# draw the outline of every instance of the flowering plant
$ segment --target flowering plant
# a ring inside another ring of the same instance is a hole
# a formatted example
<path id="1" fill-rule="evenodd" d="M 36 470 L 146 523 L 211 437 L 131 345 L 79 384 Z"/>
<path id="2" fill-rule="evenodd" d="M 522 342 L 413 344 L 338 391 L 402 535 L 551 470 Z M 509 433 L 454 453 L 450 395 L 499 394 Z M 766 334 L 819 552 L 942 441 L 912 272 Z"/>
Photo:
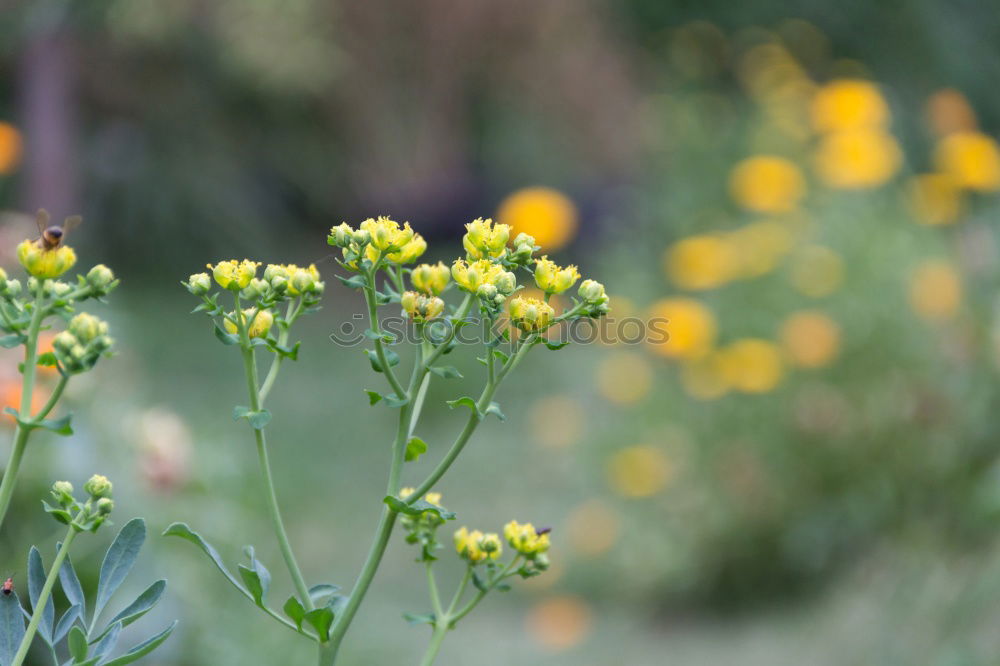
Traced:
<path id="1" fill-rule="evenodd" d="M 191 541 L 210 557 L 234 587 L 277 622 L 317 644 L 320 666 L 333 664 L 347 632 L 376 575 L 397 521 L 409 543 L 420 547 L 418 559 L 427 571 L 431 613 L 405 615 L 411 622 L 429 624 L 433 636 L 422 663 L 432 664 L 447 633 L 491 591 L 507 589 L 508 578 L 536 576 L 548 568 L 549 530 L 511 521 L 500 535 L 462 527 L 454 533 L 455 552 L 468 565 L 449 604 L 443 604 L 435 574 L 440 528 L 455 518 L 434 488 L 464 449 L 480 423 L 490 415 L 505 418 L 494 397 L 502 381 L 540 344 L 556 350 L 564 345 L 547 339 L 546 333 L 563 322 L 603 316 L 610 309 L 603 285 L 585 279 L 571 307 L 557 313 L 549 298 L 569 290 L 581 278 L 576 266 L 559 267 L 546 257 L 535 258 L 538 247 L 532 237 L 521 233 L 511 243 L 509 226 L 481 219 L 468 224 L 462 242 L 467 255 L 448 267 L 442 263 L 406 267 L 422 256 L 428 244 L 409 226 L 383 216 L 363 221 L 356 229 L 345 223 L 331 229 L 327 243 L 340 249 L 339 264 L 353 275 L 338 278 L 344 285 L 363 293 L 370 323 L 363 336 L 372 344 L 366 351 L 373 371 L 385 377 L 388 392 L 366 391 L 371 405 L 382 403 L 398 411 L 382 511 L 367 558 L 349 594 L 328 583 L 310 585 L 300 569 L 284 526 L 271 471 L 265 431 L 272 417 L 264 405 L 284 360 L 297 358 L 300 343 L 290 344 L 290 330 L 299 317 L 315 311 L 326 287 L 315 267 L 269 264 L 258 278 L 258 261 L 223 261 L 209 267 L 212 273 L 193 274 L 183 285 L 202 302 L 195 308 L 213 320 L 216 339 L 240 351 L 250 404 L 234 408 L 233 417 L 248 423 L 255 441 L 272 527 L 296 593 L 275 610 L 268 601 L 271 574 L 247 546 L 247 561 L 233 576 L 214 547 L 186 524 L 174 523 L 165 532 Z M 478 397 L 457 397 L 446 405 L 470 410 L 464 426 L 432 472 L 415 487 L 402 487 L 406 464 L 429 452 L 429 445 L 416 435 L 432 375 L 445 379 L 463 378 L 458 369 L 440 363 L 459 343 L 459 330 L 480 325 L 481 362 L 485 368 L 485 382 Z M 401 307 L 416 333 L 408 380 L 398 373 L 402 356 L 391 348 L 403 342 L 380 326 L 379 307 Z M 517 274 L 532 274 L 543 298 L 522 297 Z M 260 351 L 272 358 L 261 382 L 257 356 Z M 457 305 L 448 306 L 444 299 L 452 286 L 463 296 Z M 503 564 L 504 541 L 515 555 Z M 224 293 L 233 305 L 219 303 Z"/>

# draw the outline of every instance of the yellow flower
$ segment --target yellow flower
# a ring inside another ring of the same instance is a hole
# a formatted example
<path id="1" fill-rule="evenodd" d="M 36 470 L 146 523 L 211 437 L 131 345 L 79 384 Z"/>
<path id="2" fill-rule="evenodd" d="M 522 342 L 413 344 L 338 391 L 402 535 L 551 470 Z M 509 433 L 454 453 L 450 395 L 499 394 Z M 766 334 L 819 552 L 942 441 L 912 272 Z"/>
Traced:
<path id="1" fill-rule="evenodd" d="M 219 262 L 214 266 L 208 263 L 207 268 L 212 269 L 214 278 L 219 285 L 226 289 L 235 288 L 242 289 L 248 286 L 255 276 L 260 263 L 245 259 L 241 261 L 232 260 Z"/>
<path id="2" fill-rule="evenodd" d="M 814 129 L 821 132 L 834 132 L 848 130 L 879 128 L 887 125 L 890 119 L 889 108 L 877 86 L 870 82 L 858 79 L 837 79 L 823 86 L 814 97 L 812 107 L 812 117 Z"/>
<path id="3" fill-rule="evenodd" d="M 570 242 L 576 234 L 578 224 L 576 207 L 571 200 L 559 191 L 545 187 L 529 187 L 514 192 L 501 202 L 497 214 L 498 221 L 510 226 L 515 235 L 522 233 L 530 235 L 538 245 L 548 251 L 556 251 Z"/>
<path id="4" fill-rule="evenodd" d="M 883 184 L 895 174 L 901 165 L 902 153 L 894 137 L 883 130 L 860 129 L 835 132 L 822 138 L 814 155 L 817 174 L 824 183 L 831 187 L 841 189 L 862 189 L 875 187 Z"/>
<path id="5" fill-rule="evenodd" d="M 469 260 L 500 258 L 506 253 L 506 245 L 510 236 L 510 226 L 505 224 L 493 224 L 492 219 L 479 218 L 465 225 L 468 232 L 463 236 L 463 245 L 467 253 Z"/>
<path id="6" fill-rule="evenodd" d="M 22 142 L 20 132 L 13 126 L 7 123 L 0 122 L 0 175 L 10 174 L 17 167 L 20 162 L 22 153 Z"/>
<path id="7" fill-rule="evenodd" d="M 494 534 L 485 535 L 480 530 L 469 531 L 466 527 L 462 527 L 454 533 L 455 548 L 459 555 L 473 564 L 477 564 L 487 559 L 498 559 L 501 553 L 498 536 Z"/>
<path id="8" fill-rule="evenodd" d="M 995 140 L 991 137 L 976 131 L 965 131 L 951 134 L 940 141 L 935 152 L 935 161 L 939 170 L 950 175 L 960 187 L 982 192 L 1000 190 L 1000 151 Z"/>
<path id="9" fill-rule="evenodd" d="M 673 358 L 696 359 L 705 356 L 713 346 L 718 331 L 714 315 L 707 307 L 697 300 L 685 298 L 668 298 L 658 302 L 650 308 L 649 319 L 651 327 L 655 325 L 656 329 L 650 332 L 661 332 L 665 328 L 666 340 L 654 340 L 653 350 L 664 356 Z"/>
<path id="10" fill-rule="evenodd" d="M 455 281 L 463 290 L 475 293 L 484 285 L 493 283 L 504 271 L 500 265 L 491 263 L 489 260 L 483 259 L 467 263 L 462 259 L 458 259 L 452 264 L 451 274 Z"/>
<path id="11" fill-rule="evenodd" d="M 519 553 L 529 559 L 546 552 L 550 546 L 549 530 L 537 530 L 531 523 L 521 524 L 513 520 L 504 526 L 504 536 L 510 545 Z"/>
<path id="12" fill-rule="evenodd" d="M 248 333 L 250 338 L 266 337 L 272 326 L 274 321 L 272 313 L 268 310 L 262 310 L 258 314 L 256 308 L 248 308 L 243 310 L 244 322 L 251 324 Z M 236 334 L 238 331 L 238 326 L 227 317 L 223 322 L 225 330 L 229 333 Z M 235 316 L 233 312 L 229 316 Z"/>
<path id="13" fill-rule="evenodd" d="M 738 204 L 751 211 L 765 213 L 785 213 L 794 210 L 805 194 L 805 181 L 798 167 L 789 160 L 778 156 L 762 155 L 742 160 L 733 170 L 730 177 L 729 186 L 731 195 Z"/>
<path id="14" fill-rule="evenodd" d="M 816 311 L 801 311 L 793 314 L 786 319 L 781 326 L 780 337 L 786 357 L 795 365 L 805 368 L 819 368 L 828 365 L 838 354 L 841 336 L 840 327 L 826 314 Z"/>
<path id="15" fill-rule="evenodd" d="M 412 291 L 406 291 L 401 297 L 401 306 L 413 319 L 428 320 L 436 318 L 443 312 L 445 305 L 444 301 L 437 297 L 428 296 Z"/>
<path id="16" fill-rule="evenodd" d="M 720 235 L 700 235 L 680 240 L 667 248 L 664 259 L 667 275 L 675 285 L 684 289 L 701 290 L 719 287 L 730 280 L 738 267 L 739 255 L 726 236 Z"/>
<path id="17" fill-rule="evenodd" d="M 385 252 L 384 258 L 399 265 L 411 263 L 421 256 L 426 251 L 427 245 L 423 237 L 419 234 L 414 233 L 411 239 L 407 242 L 399 249 L 395 251 Z M 377 261 L 381 253 L 372 245 L 367 245 L 365 253 L 367 258 L 373 262 Z"/>
<path id="18" fill-rule="evenodd" d="M 536 283 L 540 289 L 550 294 L 560 294 L 571 288 L 580 277 L 579 271 L 575 265 L 570 265 L 564 268 L 557 265 L 545 256 L 537 260 L 534 274 Z"/>
<path id="19" fill-rule="evenodd" d="M 613 490 L 624 497 L 633 498 L 641 498 L 653 496 L 665 488 L 673 476 L 674 470 L 672 464 L 662 450 L 656 447 L 644 445 L 626 447 L 616 452 L 608 462 L 607 470 L 609 483 Z"/>
<path id="20" fill-rule="evenodd" d="M 956 222 L 960 216 L 963 208 L 962 193 L 955 179 L 951 175 L 940 173 L 929 173 L 915 176 L 911 179 L 907 194 L 910 207 L 918 222 L 930 226 L 947 225 Z"/>
<path id="21" fill-rule="evenodd" d="M 739 340 L 720 350 L 723 371 L 732 387 L 746 393 L 765 393 L 774 389 L 780 382 L 784 372 L 780 351 L 774 343 L 765 340 L 748 338 Z"/>
<path id="22" fill-rule="evenodd" d="M 397 222 L 385 216 L 381 216 L 376 219 L 368 218 L 360 224 L 360 229 L 369 234 L 371 244 L 381 251 L 389 250 L 394 251 L 399 250 L 413 238 L 414 232 L 407 221 L 401 228 Z"/>
<path id="23" fill-rule="evenodd" d="M 70 246 L 62 245 L 54 249 L 47 250 L 40 246 L 37 241 L 25 240 L 19 244 L 16 251 L 19 261 L 29 274 L 39 279 L 49 279 L 59 277 L 71 268 L 76 262 L 76 253 Z"/>
<path id="24" fill-rule="evenodd" d="M 542 330 L 548 327 L 555 315 L 554 309 L 542 300 L 519 296 L 511 299 L 509 306 L 509 313 L 512 323 L 523 331 L 535 331 Z"/>
<path id="25" fill-rule="evenodd" d="M 413 286 L 418 290 L 426 294 L 440 295 L 446 288 L 451 278 L 450 272 L 447 266 L 441 261 L 434 265 L 426 264 L 421 264 L 413 268 L 410 276 Z"/>
<path id="26" fill-rule="evenodd" d="M 917 315 L 928 321 L 937 321 L 952 318 L 957 312 L 962 300 L 962 281 L 955 267 L 949 262 L 938 260 L 929 260 L 920 264 L 911 276 L 909 294 L 910 305 Z"/>

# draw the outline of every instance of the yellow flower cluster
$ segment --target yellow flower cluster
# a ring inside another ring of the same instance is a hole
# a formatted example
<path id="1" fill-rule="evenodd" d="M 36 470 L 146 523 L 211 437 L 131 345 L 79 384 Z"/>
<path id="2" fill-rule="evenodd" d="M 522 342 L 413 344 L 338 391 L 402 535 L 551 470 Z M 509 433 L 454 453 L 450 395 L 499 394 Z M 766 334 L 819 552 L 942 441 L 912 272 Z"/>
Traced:
<path id="1" fill-rule="evenodd" d="M 219 285 L 225 289 L 242 289 L 248 286 L 255 277 L 260 263 L 245 259 L 241 261 L 231 260 L 219 262 L 215 265 L 210 264 L 206 266 L 213 271 L 214 278 Z"/>
<path id="2" fill-rule="evenodd" d="M 538 530 L 530 523 L 520 524 L 516 520 L 512 520 L 504 526 L 504 536 L 512 548 L 530 560 L 548 551 L 550 544 L 549 530 Z"/>
<path id="3" fill-rule="evenodd" d="M 506 272 L 501 265 L 493 263 L 487 259 L 481 259 L 467 263 L 464 259 L 456 259 L 452 265 L 451 274 L 457 285 L 462 289 L 471 293 L 477 293 L 484 285 L 494 285 L 500 276 Z"/>
<path id="4" fill-rule="evenodd" d="M 261 310 L 259 313 L 256 308 L 248 308 L 243 310 L 243 321 L 245 325 L 249 324 L 248 334 L 250 338 L 266 337 L 272 327 L 274 320 L 272 313 L 268 310 Z M 238 326 L 232 319 L 236 317 L 236 313 L 229 313 L 229 315 L 223 322 L 225 329 L 228 333 L 234 334 L 238 332 Z"/>
<path id="5" fill-rule="evenodd" d="M 550 260 L 544 255 L 536 261 L 534 276 L 537 286 L 548 294 L 560 294 L 571 288 L 580 277 L 580 273 L 575 265 L 570 265 L 566 267 L 560 267 Z"/>
<path id="6" fill-rule="evenodd" d="M 496 560 L 502 555 L 502 542 L 496 533 L 484 533 L 479 530 L 470 531 L 464 526 L 454 533 L 455 548 L 459 555 L 474 565 L 487 560 Z"/>
<path id="7" fill-rule="evenodd" d="M 355 230 L 345 223 L 332 228 L 328 237 L 328 244 L 341 247 L 344 258 L 344 265 L 353 270 L 359 270 L 358 261 L 362 256 L 373 263 L 383 260 L 400 265 L 413 262 L 425 252 L 427 245 L 422 236 L 414 232 L 408 222 L 401 225 L 384 215 L 377 218 L 368 218 L 359 225 L 359 229 Z"/>
<path id="8" fill-rule="evenodd" d="M 543 330 L 549 326 L 555 316 L 555 311 L 549 304 L 537 299 L 519 296 L 511 299 L 509 306 L 509 315 L 512 323 L 523 331 L 530 332 Z"/>
<path id="9" fill-rule="evenodd" d="M 497 259 L 503 257 L 506 253 L 506 247 L 510 234 L 510 227 L 505 224 L 493 224 L 492 219 L 479 218 L 470 223 L 466 224 L 467 233 L 463 236 L 463 244 L 469 260 L 488 259 Z"/>
<path id="10" fill-rule="evenodd" d="M 271 287 L 277 290 L 284 286 L 288 294 L 295 296 L 322 290 L 323 284 L 320 279 L 320 274 L 314 263 L 305 268 L 292 264 L 269 264 L 263 274 L 263 279 L 269 283 Z"/>
<path id="11" fill-rule="evenodd" d="M 73 267 L 77 259 L 75 252 L 70 246 L 60 245 L 53 249 L 45 249 L 38 241 L 24 240 L 17 247 L 16 253 L 19 261 L 29 274 L 39 279 L 48 279 L 57 278 Z"/>
<path id="12" fill-rule="evenodd" d="M 451 274 L 449 269 L 442 261 L 435 264 L 420 264 L 412 269 L 410 277 L 412 283 L 415 288 L 425 294 L 438 296 L 445 290 L 451 278 Z"/>
<path id="13" fill-rule="evenodd" d="M 404 311 L 408 313 L 412 318 L 422 320 L 428 320 L 436 318 L 443 312 L 445 305 L 444 301 L 440 298 L 435 296 L 429 296 L 412 291 L 406 291 L 401 297 L 401 305 Z"/>

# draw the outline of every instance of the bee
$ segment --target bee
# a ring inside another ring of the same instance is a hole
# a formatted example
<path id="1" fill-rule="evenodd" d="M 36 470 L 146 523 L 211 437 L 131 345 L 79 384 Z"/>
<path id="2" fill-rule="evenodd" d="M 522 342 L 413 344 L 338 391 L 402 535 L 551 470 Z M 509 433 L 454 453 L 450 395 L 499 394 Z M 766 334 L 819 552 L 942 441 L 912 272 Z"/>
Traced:
<path id="1" fill-rule="evenodd" d="M 536 529 L 536 535 L 539 536 L 544 536 L 542 535 L 548 534 L 552 532 L 552 528 L 550 527 L 541 527 Z"/>
<path id="2" fill-rule="evenodd" d="M 8 577 L 0 589 L 0 590 L 4 596 L 8 596 L 14 591 L 14 586 L 13 577 Z"/>
<path id="3" fill-rule="evenodd" d="M 50 224 L 50 215 L 46 210 L 40 209 L 36 215 L 36 222 L 39 230 L 40 236 L 36 242 L 37 246 L 44 250 L 49 251 L 57 249 L 63 241 L 67 233 L 82 223 L 82 217 L 78 215 L 67 217 L 64 221 L 62 225 L 54 225 Z"/>

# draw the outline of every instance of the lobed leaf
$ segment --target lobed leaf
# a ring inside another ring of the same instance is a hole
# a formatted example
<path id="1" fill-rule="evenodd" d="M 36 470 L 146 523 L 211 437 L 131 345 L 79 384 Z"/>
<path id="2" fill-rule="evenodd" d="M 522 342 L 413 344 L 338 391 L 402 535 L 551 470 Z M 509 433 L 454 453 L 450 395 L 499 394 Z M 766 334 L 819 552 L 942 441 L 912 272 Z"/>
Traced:
<path id="1" fill-rule="evenodd" d="M 220 555 L 216 549 L 202 538 L 199 534 L 191 530 L 187 524 L 178 522 L 170 525 L 166 529 L 162 534 L 164 536 L 176 536 L 189 541 L 199 547 L 211 560 L 228 581 L 242 593 L 249 598 L 254 598 L 227 569 Z"/>
<path id="2" fill-rule="evenodd" d="M 17 593 L 13 591 L 9 594 L 0 594 L 0 664 L 11 664 L 25 633 L 25 623 Z"/>
<path id="3" fill-rule="evenodd" d="M 28 580 L 29 598 L 33 613 L 37 612 L 39 598 L 46 579 L 46 573 L 40 553 L 36 547 L 32 546 L 29 552 L 28 563 Z M 54 603 L 47 603 L 41 617 L 37 630 L 37 634 L 50 645 L 52 644 L 52 636 L 54 621 Z"/>
<path id="4" fill-rule="evenodd" d="M 99 617 L 105 606 L 132 569 L 146 537 L 146 526 L 143 518 L 135 518 L 122 527 L 106 554 L 101 567 L 93 618 Z"/>

